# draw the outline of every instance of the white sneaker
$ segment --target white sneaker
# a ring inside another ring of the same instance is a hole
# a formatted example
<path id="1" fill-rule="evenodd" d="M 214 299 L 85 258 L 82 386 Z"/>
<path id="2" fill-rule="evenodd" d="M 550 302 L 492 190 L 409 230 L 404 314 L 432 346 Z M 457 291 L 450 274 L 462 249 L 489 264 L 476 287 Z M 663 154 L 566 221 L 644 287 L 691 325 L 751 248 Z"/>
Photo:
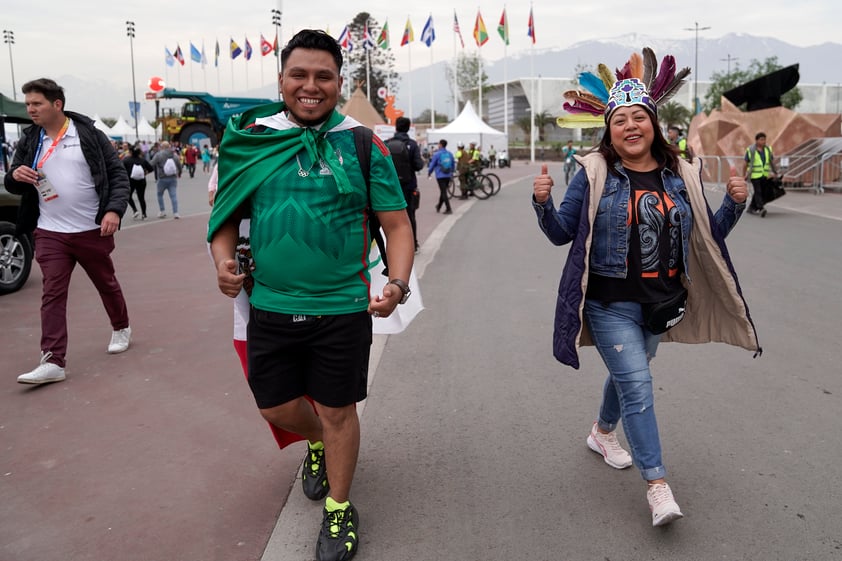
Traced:
<path id="1" fill-rule="evenodd" d="M 162 211 L 158 213 L 158 218 L 164 218 L 166 217 L 166 213 L 164 211 Z"/>
<path id="2" fill-rule="evenodd" d="M 141 216 L 140 212 L 138 211 L 134 211 L 133 214 L 133 219 L 139 219 Z"/>
<path id="3" fill-rule="evenodd" d="M 664 483 L 660 484 L 648 485 L 647 498 L 652 516 L 652 526 L 656 527 L 668 524 L 683 517 L 683 514 L 675 501 L 671 490 L 668 484 Z"/>
<path id="4" fill-rule="evenodd" d="M 114 354 L 121 353 L 129 349 L 131 338 L 131 328 L 129 327 L 119 330 L 113 331 L 110 343 L 108 347 L 108 354 Z"/>
<path id="5" fill-rule="evenodd" d="M 624 469 L 630 467 L 633 463 L 630 455 L 626 450 L 622 448 L 614 431 L 607 434 L 600 433 L 597 429 L 597 423 L 594 423 L 587 439 L 587 444 L 590 449 L 602 455 L 605 462 L 610 466 L 616 469 Z"/>
<path id="6" fill-rule="evenodd" d="M 51 352 L 44 353 L 42 350 L 39 366 L 27 373 L 20 375 L 17 379 L 18 383 L 29 384 L 40 384 L 63 381 L 66 377 L 64 368 L 54 363 L 46 362 L 52 356 Z"/>
<path id="7" fill-rule="evenodd" d="M 180 214 L 178 213 L 174 213 L 173 216 L 174 219 L 180 219 Z"/>

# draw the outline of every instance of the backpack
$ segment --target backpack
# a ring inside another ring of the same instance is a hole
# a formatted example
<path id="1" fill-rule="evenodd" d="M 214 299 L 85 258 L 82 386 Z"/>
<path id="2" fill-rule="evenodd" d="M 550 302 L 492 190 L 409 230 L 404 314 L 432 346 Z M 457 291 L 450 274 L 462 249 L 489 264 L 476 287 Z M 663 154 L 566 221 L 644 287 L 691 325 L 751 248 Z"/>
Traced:
<path id="1" fill-rule="evenodd" d="M 444 151 L 440 153 L 438 163 L 440 170 L 444 173 L 449 174 L 453 172 L 454 163 L 454 159 L 452 154 L 448 151 Z"/>
<path id="2" fill-rule="evenodd" d="M 177 175 L 177 167 L 174 159 L 171 157 L 166 160 L 163 166 L 163 172 L 165 176 L 173 176 Z"/>
<path id="3" fill-rule="evenodd" d="M 401 184 L 406 184 L 411 182 L 414 175 L 410 160 L 410 151 L 408 143 L 406 141 L 393 137 L 385 142 L 392 156 L 394 166 Z"/>
<path id="4" fill-rule="evenodd" d="M 143 180 L 145 177 L 145 170 L 141 165 L 137 164 L 133 164 L 131 169 L 130 178 L 134 180 Z"/>

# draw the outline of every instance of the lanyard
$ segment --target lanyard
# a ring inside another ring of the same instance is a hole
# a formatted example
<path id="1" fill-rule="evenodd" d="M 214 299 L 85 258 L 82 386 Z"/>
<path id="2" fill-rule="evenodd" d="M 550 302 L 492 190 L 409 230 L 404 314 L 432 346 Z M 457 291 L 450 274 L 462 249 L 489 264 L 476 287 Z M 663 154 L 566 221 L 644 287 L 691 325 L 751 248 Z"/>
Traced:
<path id="1" fill-rule="evenodd" d="M 53 153 L 56 147 L 67 131 L 71 120 L 67 117 L 65 122 L 59 131 L 56 138 L 48 150 L 40 160 L 38 160 L 38 156 L 42 148 L 46 132 L 42 127 L 38 144 L 35 154 L 35 158 L 33 161 L 33 167 L 36 167 L 36 161 L 37 163 L 37 168 L 42 168 L 45 162 Z"/>

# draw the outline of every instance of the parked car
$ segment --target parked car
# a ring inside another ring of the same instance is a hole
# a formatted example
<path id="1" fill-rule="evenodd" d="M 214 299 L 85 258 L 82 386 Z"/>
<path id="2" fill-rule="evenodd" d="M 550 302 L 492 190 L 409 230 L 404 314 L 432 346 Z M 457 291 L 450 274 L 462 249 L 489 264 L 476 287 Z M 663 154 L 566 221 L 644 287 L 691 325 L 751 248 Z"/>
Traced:
<path id="1" fill-rule="evenodd" d="M 17 291 L 24 285 L 29 277 L 32 265 L 34 243 L 30 235 L 18 236 L 14 233 L 20 201 L 20 197 L 9 193 L 0 187 L 0 294 L 5 294 Z"/>

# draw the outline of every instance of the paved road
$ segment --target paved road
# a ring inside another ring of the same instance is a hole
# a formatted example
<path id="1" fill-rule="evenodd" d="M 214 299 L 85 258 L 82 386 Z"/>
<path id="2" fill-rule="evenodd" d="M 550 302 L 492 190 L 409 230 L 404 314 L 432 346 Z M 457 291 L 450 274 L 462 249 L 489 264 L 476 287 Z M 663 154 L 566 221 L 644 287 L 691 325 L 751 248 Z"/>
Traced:
<path id="1" fill-rule="evenodd" d="M 663 346 L 655 363 L 659 413 L 670 480 L 688 518 L 663 531 L 649 528 L 643 483 L 634 471 L 613 471 L 583 445 L 604 374 L 594 351 L 585 351 L 580 372 L 561 367 L 549 354 L 554 296 L 566 249 L 551 247 L 539 234 L 528 203 L 532 167 L 517 163 L 503 174 L 510 183 L 493 199 L 460 204 L 450 218 L 433 213 L 433 183 L 422 183 L 422 251 L 418 263 L 425 309 L 403 335 L 376 338 L 371 394 L 362 409 L 363 443 L 353 496 L 362 518 L 361 561 L 405 559 L 586 560 L 818 560 L 842 558 L 840 481 L 839 331 L 842 195 L 790 193 L 764 218 L 746 216 L 728 241 L 765 349 L 762 359 L 722 345 Z M 310 561 L 320 509 L 303 498 L 296 475 L 303 451 L 301 443 L 279 453 L 257 415 L 230 345 L 231 303 L 217 294 L 202 237 L 207 212 L 205 187 L 199 178 L 181 183 L 182 221 L 153 219 L 120 232 L 116 257 L 136 334 L 132 350 L 120 356 L 105 355 L 109 330 L 96 295 L 82 274 L 74 278 L 69 311 L 71 335 L 67 382 L 35 389 L 14 384 L 14 376 L 31 367 L 37 353 L 39 272 L 20 293 L 0 298 L 2 371 L 7 382 L 0 389 L 0 560 Z"/>

